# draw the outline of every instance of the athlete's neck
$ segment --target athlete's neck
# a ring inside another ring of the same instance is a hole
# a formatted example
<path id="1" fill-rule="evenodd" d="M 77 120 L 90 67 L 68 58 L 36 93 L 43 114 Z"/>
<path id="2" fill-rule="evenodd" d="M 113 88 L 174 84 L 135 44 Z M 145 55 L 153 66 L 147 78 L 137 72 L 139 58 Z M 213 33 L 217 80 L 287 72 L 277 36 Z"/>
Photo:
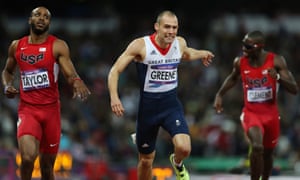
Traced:
<path id="1" fill-rule="evenodd" d="M 168 49 L 169 48 L 171 44 L 169 43 L 167 44 L 163 42 L 158 39 L 157 33 L 153 33 L 150 37 L 153 43 L 158 47 L 164 50 L 164 49 Z"/>
<path id="2" fill-rule="evenodd" d="M 30 34 L 28 40 L 29 43 L 32 44 L 40 44 L 45 42 L 48 36 L 48 34 L 37 35 L 35 34 Z"/>

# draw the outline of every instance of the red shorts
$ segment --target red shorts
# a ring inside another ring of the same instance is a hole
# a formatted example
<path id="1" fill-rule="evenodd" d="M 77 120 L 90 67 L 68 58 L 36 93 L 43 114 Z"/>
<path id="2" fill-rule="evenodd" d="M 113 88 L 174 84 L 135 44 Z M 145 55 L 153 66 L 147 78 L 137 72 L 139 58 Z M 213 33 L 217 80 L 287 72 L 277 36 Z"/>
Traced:
<path id="1" fill-rule="evenodd" d="M 260 113 L 249 111 L 245 108 L 244 108 L 242 113 L 240 117 L 241 122 L 245 132 L 247 133 L 250 127 L 256 126 L 260 128 L 262 132 L 263 136 L 263 143 L 264 147 L 270 148 L 274 148 L 277 144 L 280 133 L 280 118 L 279 113 L 275 111 L 276 112 L 272 111 L 267 113 Z"/>
<path id="2" fill-rule="evenodd" d="M 24 135 L 31 135 L 38 139 L 40 143 L 40 151 L 44 153 L 56 153 L 58 152 L 61 134 L 61 124 L 60 117 L 61 119 L 60 110 L 60 102 L 55 103 L 47 105 L 32 105 L 21 101 L 19 107 L 18 114 L 17 133 L 17 137 L 19 138 Z"/>

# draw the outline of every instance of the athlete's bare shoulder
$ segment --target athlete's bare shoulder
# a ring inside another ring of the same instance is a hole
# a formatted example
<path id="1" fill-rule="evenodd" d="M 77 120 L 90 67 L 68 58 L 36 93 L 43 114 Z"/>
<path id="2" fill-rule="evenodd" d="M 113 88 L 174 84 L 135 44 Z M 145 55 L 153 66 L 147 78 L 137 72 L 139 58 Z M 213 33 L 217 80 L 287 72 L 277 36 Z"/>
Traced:
<path id="1" fill-rule="evenodd" d="M 186 52 L 187 48 L 188 49 L 186 41 L 182 36 L 176 36 L 177 41 L 178 40 L 180 48 L 182 51 L 182 52 Z"/>
<path id="2" fill-rule="evenodd" d="M 288 66 L 286 60 L 284 56 L 279 54 L 275 54 L 274 59 L 274 67 L 278 70 L 284 69 L 288 69 Z"/>
<path id="3" fill-rule="evenodd" d="M 140 49 L 144 47 L 145 45 L 144 38 L 142 37 L 134 39 L 131 43 L 130 43 L 128 47 L 130 47 L 136 49 Z"/>
<path id="4" fill-rule="evenodd" d="M 236 56 L 233 61 L 234 63 L 238 63 L 238 66 L 241 60 L 241 56 Z"/>
<path id="5" fill-rule="evenodd" d="M 68 46 L 65 40 L 58 38 L 56 38 L 54 42 L 54 45 L 59 46 Z"/>
<path id="6" fill-rule="evenodd" d="M 143 38 L 144 37 L 139 37 L 141 38 L 137 38 L 130 42 L 126 49 L 124 53 L 131 56 L 134 56 L 136 60 L 142 60 L 145 56 L 145 42 Z"/>
<path id="7" fill-rule="evenodd" d="M 238 56 L 234 58 L 233 63 L 233 69 L 235 69 L 235 71 L 239 72 L 240 70 L 241 56 Z"/>
<path id="8" fill-rule="evenodd" d="M 186 42 L 185 38 L 181 36 L 176 36 L 177 40 L 178 40 L 180 45 L 182 45 L 186 46 L 187 43 Z"/>
<path id="9" fill-rule="evenodd" d="M 13 40 L 10 45 L 10 47 L 14 48 L 15 50 L 17 48 L 19 41 L 19 39 L 15 39 L 17 40 Z"/>
<path id="10" fill-rule="evenodd" d="M 14 56 L 14 54 L 16 51 L 19 41 L 18 38 L 17 40 L 13 40 L 9 46 L 9 55 Z"/>
<path id="11" fill-rule="evenodd" d="M 55 40 L 53 44 L 53 52 L 55 56 L 56 57 L 60 57 L 58 56 L 64 55 L 69 56 L 69 47 L 65 40 L 63 40 L 59 38 L 55 39 Z"/>

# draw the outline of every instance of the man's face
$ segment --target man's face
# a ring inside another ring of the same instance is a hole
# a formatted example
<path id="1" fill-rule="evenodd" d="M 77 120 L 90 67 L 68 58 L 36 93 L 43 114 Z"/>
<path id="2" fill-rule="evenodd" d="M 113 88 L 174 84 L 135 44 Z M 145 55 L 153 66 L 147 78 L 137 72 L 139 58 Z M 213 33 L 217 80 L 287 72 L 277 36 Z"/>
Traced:
<path id="1" fill-rule="evenodd" d="M 254 57 L 258 54 L 263 46 L 263 45 L 257 42 L 253 39 L 252 39 L 247 36 L 245 36 L 245 37 L 242 41 L 242 48 L 244 56 L 250 57 Z"/>
<path id="2" fill-rule="evenodd" d="M 32 32 L 38 35 L 40 35 L 48 31 L 49 29 L 50 22 L 51 16 L 50 12 L 45 8 L 37 8 L 33 10 L 30 19 L 29 17 L 29 22 Z"/>
<path id="3" fill-rule="evenodd" d="M 178 31 L 178 21 L 176 17 L 175 16 L 171 16 L 165 15 L 165 17 L 164 15 L 159 23 L 160 24 L 156 23 L 155 28 L 157 32 L 158 38 L 163 41 L 163 42 L 167 44 L 172 43 L 176 36 Z"/>

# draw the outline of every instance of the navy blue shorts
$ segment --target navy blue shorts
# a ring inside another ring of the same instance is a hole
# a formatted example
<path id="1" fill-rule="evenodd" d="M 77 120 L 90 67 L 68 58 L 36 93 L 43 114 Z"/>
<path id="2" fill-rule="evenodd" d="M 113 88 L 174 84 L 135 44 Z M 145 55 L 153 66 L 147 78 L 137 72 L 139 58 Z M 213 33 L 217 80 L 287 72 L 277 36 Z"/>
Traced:
<path id="1" fill-rule="evenodd" d="M 137 147 L 139 152 L 145 154 L 149 154 L 155 150 L 156 139 L 160 128 L 161 127 L 169 133 L 172 137 L 177 134 L 181 133 L 185 134 L 189 134 L 189 130 L 184 115 L 182 104 L 174 93 L 171 93 L 157 98 L 149 97 L 145 97 L 145 96 L 140 99 L 139 110 L 137 119 L 136 140 Z"/>

